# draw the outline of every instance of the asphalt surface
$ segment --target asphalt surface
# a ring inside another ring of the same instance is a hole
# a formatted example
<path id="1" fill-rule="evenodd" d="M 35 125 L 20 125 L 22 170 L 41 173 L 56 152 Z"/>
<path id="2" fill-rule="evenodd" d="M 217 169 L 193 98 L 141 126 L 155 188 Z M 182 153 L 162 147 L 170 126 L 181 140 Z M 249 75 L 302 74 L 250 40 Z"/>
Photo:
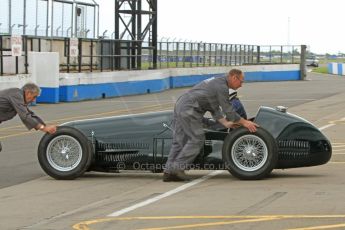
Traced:
<path id="1" fill-rule="evenodd" d="M 341 76 L 324 75 L 309 73 L 306 81 L 270 82 L 245 83 L 239 91 L 239 95 L 249 115 L 254 117 L 259 105 L 271 106 L 284 105 L 289 107 L 289 111 L 305 118 L 320 128 L 332 142 L 333 152 L 331 162 L 322 166 L 284 170 L 274 170 L 271 177 L 261 181 L 242 181 L 238 180 L 225 171 L 193 171 L 187 172 L 195 179 L 188 183 L 162 183 L 162 174 L 153 174 L 149 172 L 125 171 L 115 174 L 108 174 L 91 172 L 76 180 L 70 181 L 57 181 L 45 175 L 38 163 L 36 154 L 38 143 L 44 133 L 25 130 L 18 118 L 1 124 L 0 129 L 0 140 L 4 148 L 0 155 L 0 229 L 134 229 L 296 229 L 338 229 L 345 228 L 345 180 L 344 176 L 345 162 L 345 78 Z M 74 103 L 62 103 L 55 105 L 38 105 L 32 109 L 49 123 L 60 124 L 72 120 L 171 109 L 179 95 L 188 89 L 184 88 L 159 93 Z"/>

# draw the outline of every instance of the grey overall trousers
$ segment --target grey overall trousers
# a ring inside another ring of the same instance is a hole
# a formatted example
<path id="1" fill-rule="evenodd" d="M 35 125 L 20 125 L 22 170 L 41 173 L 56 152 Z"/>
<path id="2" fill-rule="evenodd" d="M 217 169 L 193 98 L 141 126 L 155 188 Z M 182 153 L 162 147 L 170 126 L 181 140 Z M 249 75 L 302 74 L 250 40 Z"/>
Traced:
<path id="1" fill-rule="evenodd" d="M 199 106 L 197 102 L 191 96 L 187 95 L 182 95 L 178 100 L 175 105 L 173 121 L 172 125 L 173 133 L 173 137 L 172 146 L 170 150 L 169 156 L 165 166 L 165 173 L 172 173 L 184 170 L 192 163 L 199 153 L 204 143 L 205 137 L 203 129 L 202 120 L 204 112 L 199 111 Z"/>

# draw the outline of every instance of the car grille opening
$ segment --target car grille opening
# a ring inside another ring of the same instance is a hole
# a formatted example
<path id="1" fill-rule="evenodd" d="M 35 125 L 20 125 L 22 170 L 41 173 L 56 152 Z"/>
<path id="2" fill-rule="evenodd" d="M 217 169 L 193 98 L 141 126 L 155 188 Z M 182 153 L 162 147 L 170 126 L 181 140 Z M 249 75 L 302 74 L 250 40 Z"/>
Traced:
<path id="1" fill-rule="evenodd" d="M 307 158 L 310 154 L 310 145 L 309 141 L 297 140 L 279 140 L 278 143 L 279 152 L 278 156 L 280 160 L 299 159 Z"/>
<path id="2" fill-rule="evenodd" d="M 130 151 L 116 152 L 99 151 L 96 155 L 96 159 L 97 161 L 110 162 L 123 162 L 132 160 L 137 158 L 141 156 L 138 152 L 139 151 Z"/>

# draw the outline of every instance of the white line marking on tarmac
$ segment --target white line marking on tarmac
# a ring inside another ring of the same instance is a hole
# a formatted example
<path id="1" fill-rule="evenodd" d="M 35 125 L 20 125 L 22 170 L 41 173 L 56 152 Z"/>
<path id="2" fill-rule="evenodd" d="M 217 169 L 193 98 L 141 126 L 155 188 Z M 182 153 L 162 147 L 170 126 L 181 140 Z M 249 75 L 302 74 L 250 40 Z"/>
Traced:
<path id="1" fill-rule="evenodd" d="M 345 149 L 344 148 L 340 149 L 334 149 L 334 147 L 332 151 L 334 152 L 338 152 L 345 151 Z"/>
<path id="2" fill-rule="evenodd" d="M 323 130 L 333 126 L 337 124 L 335 122 L 321 127 L 320 126 L 319 130 Z M 342 118 L 337 121 L 344 121 L 345 119 L 345 117 Z"/>
<path id="3" fill-rule="evenodd" d="M 324 126 L 323 126 L 319 128 L 319 130 L 323 130 L 333 126 L 336 124 L 329 124 Z"/>
<path id="4" fill-rule="evenodd" d="M 112 217 L 117 217 L 129 212 L 130 212 L 141 207 L 151 204 L 162 199 L 170 196 L 187 189 L 193 186 L 205 181 L 210 178 L 219 174 L 223 172 L 224 171 L 214 171 L 200 178 L 178 187 L 174 189 L 157 196 L 141 202 L 128 207 L 112 213 L 107 216 Z"/>

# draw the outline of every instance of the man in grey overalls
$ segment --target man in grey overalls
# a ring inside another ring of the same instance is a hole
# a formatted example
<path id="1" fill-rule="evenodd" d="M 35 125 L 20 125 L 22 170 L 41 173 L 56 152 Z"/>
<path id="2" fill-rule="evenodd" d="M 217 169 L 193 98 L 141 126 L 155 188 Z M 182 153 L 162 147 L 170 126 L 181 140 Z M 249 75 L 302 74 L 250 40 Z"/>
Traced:
<path id="1" fill-rule="evenodd" d="M 27 83 L 21 89 L 17 88 L 11 88 L 0 91 L 0 123 L 11 119 L 18 114 L 20 118 L 26 127 L 30 130 L 34 128 L 51 134 L 56 132 L 56 125 L 46 125 L 41 118 L 34 114 L 28 107 L 29 104 L 35 101 L 36 97 L 40 95 L 40 88 L 36 84 L 32 83 Z M 1 142 L 0 144 L 0 152 L 2 149 Z"/>
<path id="2" fill-rule="evenodd" d="M 203 128 L 202 120 L 205 113 L 209 111 L 214 119 L 227 128 L 232 128 L 235 124 L 245 126 L 251 132 L 255 132 L 258 125 L 253 122 L 240 117 L 233 109 L 229 102 L 229 89 L 237 90 L 242 84 L 244 80 L 244 75 L 242 71 L 237 69 L 232 69 L 226 76 L 207 79 L 196 85 L 177 100 L 174 111 L 173 124 L 173 140 L 169 155 L 165 167 L 163 181 L 167 182 L 174 181 L 184 181 L 188 179 L 184 173 L 184 171 L 194 160 L 199 153 L 204 143 L 205 138 Z"/>

